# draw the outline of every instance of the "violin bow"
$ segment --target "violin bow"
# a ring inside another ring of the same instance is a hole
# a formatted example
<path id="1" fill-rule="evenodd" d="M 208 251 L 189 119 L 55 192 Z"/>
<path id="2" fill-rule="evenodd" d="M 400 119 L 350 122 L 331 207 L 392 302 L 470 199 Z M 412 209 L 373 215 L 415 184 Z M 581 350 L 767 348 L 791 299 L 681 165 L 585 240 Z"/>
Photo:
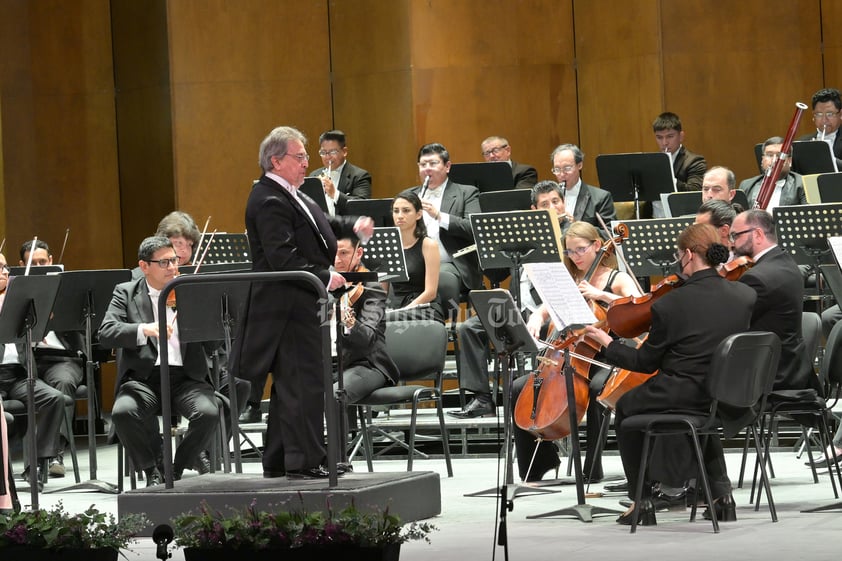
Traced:
<path id="1" fill-rule="evenodd" d="M 216 228 L 211 234 L 202 254 L 197 263 L 194 270 L 194 274 L 198 273 L 199 269 L 202 265 L 208 251 L 211 246 L 213 238 L 217 232 Z"/>
<path id="2" fill-rule="evenodd" d="M 621 245 L 615 242 L 615 253 L 623 264 L 637 289 L 641 295 L 645 293 L 639 283 L 636 276 L 624 256 Z M 596 217 L 607 235 L 609 240 L 613 240 L 615 236 L 610 235 L 613 234 L 606 224 L 601 215 L 597 213 Z"/>
<path id="3" fill-rule="evenodd" d="M 28 276 L 31 266 L 33 258 L 37 240 L 39 239 L 35 235 L 30 245 L 29 256 L 27 262 L 25 271 L 24 276 Z"/>
<path id="4" fill-rule="evenodd" d="M 0 253 L 2 253 L 4 247 L 6 242 L 6 238 L 4 237 L 0 243 Z"/>
<path id="5" fill-rule="evenodd" d="M 63 262 L 63 255 L 64 255 L 69 236 L 70 232 L 69 226 L 66 230 L 65 236 L 62 247 L 57 264 L 62 264 Z"/>
<path id="6" fill-rule="evenodd" d="M 211 217 L 210 214 L 207 218 L 204 226 L 198 243 L 194 253 L 192 265 L 196 265 L 199 254 L 199 249 L 200 251 L 205 236 L 208 228 Z"/>

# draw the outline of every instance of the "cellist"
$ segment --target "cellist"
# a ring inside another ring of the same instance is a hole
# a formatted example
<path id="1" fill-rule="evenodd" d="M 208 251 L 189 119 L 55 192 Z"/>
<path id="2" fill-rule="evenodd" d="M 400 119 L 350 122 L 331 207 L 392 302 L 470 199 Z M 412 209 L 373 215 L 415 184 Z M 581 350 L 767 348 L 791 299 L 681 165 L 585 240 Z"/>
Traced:
<path id="1" fill-rule="evenodd" d="M 688 277 L 680 287 L 666 294 L 652 304 L 649 337 L 637 350 L 612 339 L 608 334 L 591 326 L 586 328 L 586 334 L 604 345 L 601 359 L 618 366 L 639 372 L 661 371 L 619 399 L 615 413 L 615 426 L 620 454 L 630 490 L 634 490 L 640 477 L 651 479 L 657 469 L 664 471 L 665 464 L 655 462 L 651 474 L 639 474 L 643 436 L 642 432 L 624 430 L 623 420 L 632 415 L 673 411 L 708 413 L 711 401 L 704 384 L 714 350 L 728 336 L 748 330 L 756 295 L 741 283 L 728 281 L 716 272 L 715 267 L 727 259 L 729 254 L 712 225 L 694 224 L 687 227 L 678 238 L 677 260 L 682 274 Z M 735 520 L 736 514 L 721 443 L 718 438 L 708 438 L 704 455 L 718 519 Z M 644 497 L 640 516 L 642 524 L 655 524 L 655 510 L 651 498 L 651 486 L 643 485 Z M 670 484 L 680 484 L 688 475 L 678 465 L 675 473 L 659 473 L 657 479 Z M 616 520 L 621 524 L 630 524 L 634 505 Z"/>
<path id="2" fill-rule="evenodd" d="M 615 299 L 626 296 L 640 296 L 632 278 L 627 274 L 616 269 L 616 262 L 613 255 L 603 256 L 603 241 L 597 229 L 591 224 L 582 221 L 572 223 L 562 239 L 564 251 L 564 263 L 576 282 L 580 291 L 585 298 L 599 306 L 606 306 Z M 558 466 L 560 462 L 552 442 L 542 441 L 537 444 L 538 448 L 531 470 L 529 466 L 536 445 L 534 436 L 519 428 L 515 428 L 515 445 L 517 449 L 518 466 L 521 478 L 530 481 L 540 480 L 546 472 Z M 587 416 L 587 449 L 583 469 L 584 475 L 594 482 L 603 479 L 601 459 L 595 455 L 600 430 L 601 408 L 594 400 L 601 390 L 609 374 L 608 370 L 591 367 L 590 398 Z M 529 318 L 527 326 L 534 337 L 538 337 L 544 325 L 550 318 L 545 305 L 541 305 Z M 527 377 L 521 377 L 513 383 L 512 402 L 515 403 Z M 601 262 L 595 265 L 598 256 L 602 256 Z"/>

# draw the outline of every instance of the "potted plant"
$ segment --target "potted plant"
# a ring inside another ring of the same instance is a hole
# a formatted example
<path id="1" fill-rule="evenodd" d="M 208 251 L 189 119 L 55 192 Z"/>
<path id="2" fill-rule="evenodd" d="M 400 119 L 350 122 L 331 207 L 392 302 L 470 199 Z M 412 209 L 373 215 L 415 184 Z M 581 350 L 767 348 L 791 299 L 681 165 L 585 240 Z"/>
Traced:
<path id="1" fill-rule="evenodd" d="M 423 539 L 429 543 L 428 533 L 436 528 L 432 524 L 415 522 L 405 525 L 387 510 L 373 513 L 361 512 L 353 504 L 337 512 L 328 507 L 325 512 L 308 512 L 303 509 L 284 510 L 282 505 L 259 511 L 254 500 L 249 506 L 240 509 L 230 508 L 227 514 L 212 510 L 204 501 L 198 514 L 180 514 L 174 521 L 175 545 L 185 548 L 185 561 L 210 561 L 230 559 L 232 554 L 248 554 L 251 561 L 270 559 L 276 560 L 334 558 L 346 561 L 357 559 L 391 561 L 399 559 L 400 544 L 410 540 Z"/>
<path id="2" fill-rule="evenodd" d="M 4 561 L 54 559 L 65 561 L 116 561 L 120 550 L 135 542 L 134 537 L 140 530 L 149 525 L 149 521 L 143 514 L 128 514 L 117 522 L 112 514 L 102 513 L 92 505 L 83 513 L 72 515 L 65 511 L 60 500 L 51 510 L 40 509 L 0 515 L 0 554 Z"/>

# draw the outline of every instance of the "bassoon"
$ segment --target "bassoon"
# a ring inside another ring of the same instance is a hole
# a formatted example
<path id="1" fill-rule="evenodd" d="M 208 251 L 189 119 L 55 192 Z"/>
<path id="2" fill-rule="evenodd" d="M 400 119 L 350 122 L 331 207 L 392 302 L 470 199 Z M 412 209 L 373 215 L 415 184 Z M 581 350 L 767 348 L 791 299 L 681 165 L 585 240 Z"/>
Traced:
<path id="1" fill-rule="evenodd" d="M 754 204 L 754 208 L 765 210 L 769 203 L 779 176 L 787 160 L 790 156 L 791 148 L 803 111 L 809 108 L 803 103 L 797 102 L 795 111 L 779 155 L 772 164 L 767 169 Z"/>

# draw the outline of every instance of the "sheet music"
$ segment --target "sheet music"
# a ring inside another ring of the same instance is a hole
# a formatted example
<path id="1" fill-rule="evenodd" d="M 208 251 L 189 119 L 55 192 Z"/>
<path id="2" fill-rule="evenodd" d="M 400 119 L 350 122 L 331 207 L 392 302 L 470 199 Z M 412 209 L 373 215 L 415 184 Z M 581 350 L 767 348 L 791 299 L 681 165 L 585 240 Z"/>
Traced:
<path id="1" fill-rule="evenodd" d="M 526 263 L 523 267 L 548 310 L 552 321 L 559 330 L 572 325 L 589 325 L 597 321 L 591 309 L 579 291 L 574 280 L 563 263 Z"/>
<path id="2" fill-rule="evenodd" d="M 833 254 L 835 261 L 838 266 L 842 268 L 842 236 L 831 236 L 827 238 L 828 244 Z"/>

